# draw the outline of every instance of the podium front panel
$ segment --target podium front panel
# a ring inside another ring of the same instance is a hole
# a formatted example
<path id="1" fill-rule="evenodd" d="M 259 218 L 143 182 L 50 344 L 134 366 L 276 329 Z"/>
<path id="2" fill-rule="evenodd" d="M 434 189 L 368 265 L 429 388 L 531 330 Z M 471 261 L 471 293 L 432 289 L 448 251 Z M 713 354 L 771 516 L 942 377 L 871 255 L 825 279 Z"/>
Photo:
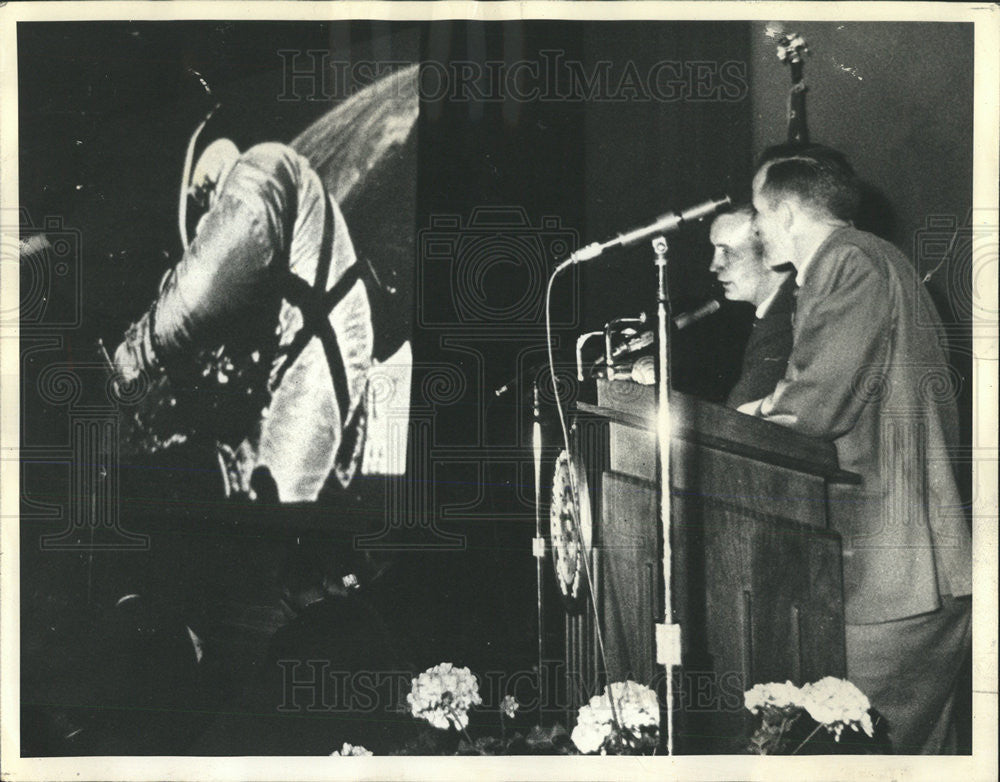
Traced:
<path id="1" fill-rule="evenodd" d="M 788 452 L 803 445 L 799 440 L 771 455 L 757 443 L 722 440 L 715 431 L 702 438 L 696 430 L 677 428 L 671 447 L 672 619 L 682 626 L 682 667 L 674 676 L 677 711 L 675 745 L 682 754 L 736 752 L 751 716 L 742 707 L 742 692 L 756 683 L 790 680 L 799 685 L 826 675 L 845 675 L 844 631 L 840 539 L 827 526 L 826 486 L 836 468 L 817 459 L 800 466 L 788 459 Z M 591 407 L 577 412 L 573 455 L 587 466 L 594 520 L 596 606 L 605 644 L 602 664 L 591 618 L 585 615 L 567 618 L 566 665 L 580 695 L 580 703 L 570 701 L 571 712 L 609 682 L 633 679 L 664 692 L 664 668 L 656 664 L 655 625 L 664 620 L 661 541 L 654 436 L 646 415 Z M 741 422 L 727 418 L 733 411 L 708 411 L 705 415 L 723 418 L 730 434 Z M 630 390 L 626 398 L 649 401 Z"/>

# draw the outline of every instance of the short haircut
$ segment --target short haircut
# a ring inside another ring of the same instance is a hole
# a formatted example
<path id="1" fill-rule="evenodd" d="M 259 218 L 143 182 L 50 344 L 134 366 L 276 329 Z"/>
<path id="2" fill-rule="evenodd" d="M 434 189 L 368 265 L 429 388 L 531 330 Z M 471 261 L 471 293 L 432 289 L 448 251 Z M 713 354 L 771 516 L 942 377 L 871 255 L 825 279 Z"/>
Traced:
<path id="1" fill-rule="evenodd" d="M 797 157 L 806 157 L 818 160 L 827 160 L 854 174 L 853 168 L 845 156 L 836 149 L 817 143 L 787 142 L 765 148 L 758 157 L 756 167 L 758 169 L 767 163 L 782 159 Z"/>
<path id="2" fill-rule="evenodd" d="M 811 145 L 791 156 L 778 155 L 762 163 L 766 170 L 761 190 L 763 197 L 771 204 L 788 197 L 796 198 L 811 211 L 850 222 L 856 220 L 861 198 L 860 183 L 849 163 L 840 152 L 818 145 Z"/>

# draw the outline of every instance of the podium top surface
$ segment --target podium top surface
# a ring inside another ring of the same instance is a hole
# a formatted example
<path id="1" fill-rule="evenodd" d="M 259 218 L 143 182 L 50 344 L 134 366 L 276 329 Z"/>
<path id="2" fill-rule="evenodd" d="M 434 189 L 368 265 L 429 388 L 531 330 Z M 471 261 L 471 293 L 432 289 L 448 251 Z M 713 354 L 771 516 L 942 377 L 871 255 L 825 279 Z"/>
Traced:
<path id="1" fill-rule="evenodd" d="M 730 408 L 674 391 L 670 395 L 671 418 L 673 437 L 726 452 L 820 476 L 834 483 L 859 483 L 860 477 L 839 468 L 835 447 L 831 442 L 804 435 L 768 421 L 740 413 Z M 598 405 L 578 401 L 577 411 L 638 429 L 655 430 L 656 399 L 654 386 L 646 386 L 625 380 L 608 381 L 602 379 L 598 381 Z"/>

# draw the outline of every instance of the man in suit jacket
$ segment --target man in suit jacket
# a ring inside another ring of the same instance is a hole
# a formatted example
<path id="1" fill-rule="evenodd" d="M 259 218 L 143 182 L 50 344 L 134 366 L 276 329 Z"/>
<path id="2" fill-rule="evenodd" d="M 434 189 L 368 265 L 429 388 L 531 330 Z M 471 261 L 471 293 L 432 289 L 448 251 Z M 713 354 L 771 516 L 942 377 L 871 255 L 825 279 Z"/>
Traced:
<path id="1" fill-rule="evenodd" d="M 798 287 L 792 349 L 785 375 L 768 396 L 739 409 L 835 443 L 841 468 L 861 475 L 860 487 L 833 486 L 829 496 L 831 523 L 843 540 L 848 677 L 870 696 L 873 707 L 888 719 L 890 736 L 898 754 L 943 753 L 954 748 L 953 707 L 958 673 L 971 645 L 971 535 L 948 456 L 958 444 L 956 397 L 960 380 L 946 363 L 943 334 L 936 310 L 907 258 L 893 245 L 851 226 L 848 217 L 856 207 L 859 189 L 853 171 L 834 157 L 804 154 L 763 164 L 754 180 L 755 223 L 770 264 L 792 263 Z"/>
<path id="2" fill-rule="evenodd" d="M 765 261 L 762 245 L 752 226 L 752 209 L 748 206 L 717 216 L 710 229 L 710 239 L 715 248 L 710 270 L 722 285 L 725 297 L 730 300 L 748 302 L 756 308 L 754 326 L 744 351 L 740 377 L 728 395 L 727 404 L 733 407 L 761 398 L 772 391 L 784 374 L 792 344 L 792 316 L 795 290 L 794 279 L 790 273 L 772 269 Z"/>

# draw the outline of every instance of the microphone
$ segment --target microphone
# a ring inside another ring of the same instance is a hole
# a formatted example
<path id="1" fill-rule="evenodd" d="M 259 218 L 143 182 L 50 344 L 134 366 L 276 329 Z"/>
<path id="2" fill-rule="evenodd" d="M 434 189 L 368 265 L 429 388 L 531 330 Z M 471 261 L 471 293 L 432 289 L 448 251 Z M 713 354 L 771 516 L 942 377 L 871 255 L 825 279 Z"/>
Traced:
<path id="1" fill-rule="evenodd" d="M 593 243 L 577 250 L 569 256 L 568 263 L 576 263 L 591 260 L 599 256 L 606 250 L 615 247 L 627 247 L 653 235 L 675 231 L 686 223 L 695 222 L 702 219 L 731 204 L 731 199 L 725 195 L 717 199 L 710 199 L 680 213 L 672 212 L 663 215 L 650 224 L 627 232 L 603 243 Z"/>
<path id="2" fill-rule="evenodd" d="M 682 330 L 705 318 L 718 312 L 721 308 L 721 303 L 717 300 L 712 299 L 692 311 L 680 314 L 673 318 L 674 324 L 678 330 Z"/>
<path id="3" fill-rule="evenodd" d="M 674 317 L 672 321 L 677 330 L 683 330 L 707 317 L 716 313 L 721 309 L 721 303 L 717 300 L 710 300 L 694 310 L 680 314 Z M 653 344 L 654 340 L 654 333 L 650 330 L 631 338 L 615 348 L 612 354 L 614 360 Z M 605 359 L 601 358 L 595 364 L 603 363 Z"/>

